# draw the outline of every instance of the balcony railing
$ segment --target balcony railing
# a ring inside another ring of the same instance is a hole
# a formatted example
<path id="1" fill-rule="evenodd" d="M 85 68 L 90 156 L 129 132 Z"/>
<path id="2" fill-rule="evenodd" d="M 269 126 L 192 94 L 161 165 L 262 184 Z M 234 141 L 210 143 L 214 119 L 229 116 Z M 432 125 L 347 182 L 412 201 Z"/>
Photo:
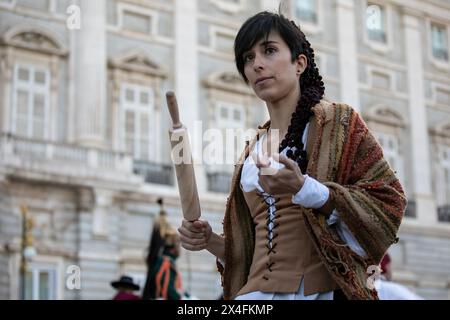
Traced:
<path id="1" fill-rule="evenodd" d="M 174 185 L 174 181 L 173 166 L 171 165 L 153 163 L 148 161 L 138 160 L 134 160 L 133 165 L 133 172 L 138 175 L 143 176 L 145 180 L 145 182 L 149 183 L 153 183 L 165 185 L 170 185 L 170 186 Z"/>
<path id="2" fill-rule="evenodd" d="M 97 169 L 109 169 L 117 171 L 131 173 L 131 157 L 125 153 L 109 151 L 59 142 L 54 142 L 14 136 L 8 134 L 0 135 L 0 149 L 2 161 L 7 161 L 26 160 L 40 162 L 60 164 L 70 164 L 74 166 L 79 166 Z"/>
<path id="3" fill-rule="evenodd" d="M 229 193 L 231 186 L 231 181 L 232 177 L 231 173 L 225 172 L 210 172 L 212 173 L 207 173 L 208 189 L 208 191 L 224 193 Z"/>
<path id="4" fill-rule="evenodd" d="M 438 221 L 441 222 L 450 222 L 450 205 L 448 204 L 446 205 L 445 205 L 438 207 Z"/>
<path id="5" fill-rule="evenodd" d="M 132 173 L 143 177 L 145 182 L 173 186 L 174 182 L 173 165 L 158 164 L 147 161 L 135 160 L 128 153 L 103 150 L 90 147 L 79 146 L 66 143 L 45 141 L 34 139 L 14 136 L 9 134 L 4 134 L 0 136 L 0 162 L 11 165 L 22 167 L 27 163 L 36 164 L 45 166 L 45 170 L 52 169 L 58 170 L 65 166 L 65 172 L 70 173 L 67 168 L 67 164 L 74 175 L 78 167 L 83 170 L 88 169 L 92 169 L 92 171 L 83 171 L 95 174 L 99 169 L 111 170 L 121 174 L 122 177 L 129 179 Z"/>
<path id="6" fill-rule="evenodd" d="M 439 48 L 433 48 L 433 56 L 438 59 L 441 60 L 448 61 L 448 51 L 444 48 L 445 49 Z"/>

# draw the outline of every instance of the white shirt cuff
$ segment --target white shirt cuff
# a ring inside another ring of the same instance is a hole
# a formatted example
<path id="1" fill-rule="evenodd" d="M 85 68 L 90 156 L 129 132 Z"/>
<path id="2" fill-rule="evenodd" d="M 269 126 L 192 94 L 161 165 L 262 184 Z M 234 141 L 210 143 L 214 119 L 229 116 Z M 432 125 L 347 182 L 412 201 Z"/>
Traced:
<path id="1" fill-rule="evenodd" d="M 308 175 L 304 175 L 305 180 L 303 185 L 299 191 L 294 195 L 292 197 L 292 202 L 294 203 L 310 209 L 317 209 L 322 207 L 327 201 L 329 197 L 329 189 L 324 185 L 318 181 Z"/>

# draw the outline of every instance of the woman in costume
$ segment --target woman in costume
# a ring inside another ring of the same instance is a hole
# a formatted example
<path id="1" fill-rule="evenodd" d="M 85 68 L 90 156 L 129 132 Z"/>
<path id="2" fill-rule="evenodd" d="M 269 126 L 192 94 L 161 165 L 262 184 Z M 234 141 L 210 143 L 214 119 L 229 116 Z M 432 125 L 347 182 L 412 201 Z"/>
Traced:
<path id="1" fill-rule="evenodd" d="M 237 34 L 234 47 L 237 70 L 259 98 L 265 102 L 271 119 L 259 128 L 256 137 L 248 143 L 235 169 L 225 212 L 222 235 L 215 234 L 207 221 L 199 220 L 191 222 L 184 220 L 178 230 L 183 248 L 194 251 L 206 249 L 217 257 L 225 299 L 378 299 L 376 290 L 366 284 L 368 267 L 377 266 L 390 245 L 399 240 L 396 236 L 406 205 L 405 195 L 398 179 L 383 156 L 382 150 L 359 114 L 346 104 L 328 102 L 323 98 L 325 87 L 314 60 L 314 52 L 304 34 L 297 25 L 280 14 L 261 12 L 246 21 Z"/>

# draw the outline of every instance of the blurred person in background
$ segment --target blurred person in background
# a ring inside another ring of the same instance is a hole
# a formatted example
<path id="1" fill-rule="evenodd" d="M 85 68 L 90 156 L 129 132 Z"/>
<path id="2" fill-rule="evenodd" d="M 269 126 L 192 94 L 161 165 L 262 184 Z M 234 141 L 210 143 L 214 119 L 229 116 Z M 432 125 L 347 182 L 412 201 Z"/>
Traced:
<path id="1" fill-rule="evenodd" d="M 423 300 L 423 298 L 413 292 L 405 286 L 398 283 L 392 281 L 392 262 L 389 254 L 387 252 L 380 263 L 381 269 L 381 273 L 380 277 L 376 280 L 374 284 L 378 294 L 380 300 Z"/>
<path id="2" fill-rule="evenodd" d="M 167 212 L 162 208 L 163 204 L 163 200 L 159 198 L 158 203 L 161 207 L 159 215 L 154 224 L 150 242 L 149 250 L 146 261 L 148 269 L 146 283 L 144 288 L 143 297 L 144 300 L 152 299 L 169 300 L 179 300 L 185 297 L 182 287 L 182 277 L 177 268 L 176 261 L 180 254 L 180 241 L 179 236 L 174 228 L 170 224 L 167 219 Z"/>
<path id="3" fill-rule="evenodd" d="M 137 291 L 140 289 L 139 285 L 134 283 L 132 278 L 128 276 L 124 275 L 122 276 L 121 276 L 119 280 L 111 282 L 112 287 L 116 289 L 117 290 L 117 294 L 113 297 L 113 300 L 140 300 L 141 298 L 137 295 L 132 292 Z"/>

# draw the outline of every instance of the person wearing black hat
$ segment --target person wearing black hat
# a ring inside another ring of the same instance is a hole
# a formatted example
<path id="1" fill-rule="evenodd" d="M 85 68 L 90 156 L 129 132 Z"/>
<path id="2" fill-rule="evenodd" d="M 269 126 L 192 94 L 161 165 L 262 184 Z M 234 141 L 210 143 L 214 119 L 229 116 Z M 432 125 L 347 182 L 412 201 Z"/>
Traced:
<path id="1" fill-rule="evenodd" d="M 133 291 L 136 291 L 140 289 L 139 285 L 134 283 L 132 278 L 124 275 L 125 276 L 121 276 L 119 280 L 111 282 L 112 287 L 118 290 L 117 294 L 113 297 L 113 300 L 140 300 L 141 298 L 133 293 Z"/>

